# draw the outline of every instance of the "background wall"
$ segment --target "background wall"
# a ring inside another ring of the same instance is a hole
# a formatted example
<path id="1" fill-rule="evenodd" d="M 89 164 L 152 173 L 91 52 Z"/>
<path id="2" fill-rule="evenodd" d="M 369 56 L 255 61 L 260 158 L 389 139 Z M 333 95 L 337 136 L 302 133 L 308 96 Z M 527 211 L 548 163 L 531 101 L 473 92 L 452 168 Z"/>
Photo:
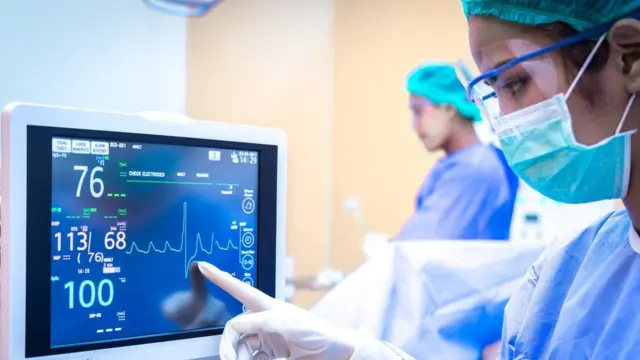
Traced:
<path id="1" fill-rule="evenodd" d="M 305 0 L 244 0 L 224 3 L 207 17 L 188 21 L 188 115 L 198 118 L 281 127 L 288 132 L 290 143 L 288 225 L 288 252 L 295 260 L 295 275 L 313 275 L 327 265 L 324 241 L 330 239 L 333 266 L 341 270 L 353 270 L 363 259 L 360 249 L 363 233 L 340 206 L 344 196 L 355 195 L 362 198 L 366 220 L 376 226 L 376 230 L 395 234 L 412 211 L 415 192 L 437 157 L 426 155 L 411 131 L 404 77 L 412 67 L 428 59 L 455 60 L 467 52 L 466 26 L 459 3 L 416 0 Z M 298 292 L 294 301 L 303 306 L 310 306 L 319 294 Z"/>
<path id="2" fill-rule="evenodd" d="M 404 87 L 404 79 L 411 69 L 423 62 L 430 60 L 455 61 L 468 53 L 466 21 L 459 1 L 389 0 L 335 0 L 335 71 L 334 152 L 332 254 L 336 267 L 347 270 L 353 269 L 364 261 L 360 249 L 363 232 L 352 218 L 342 210 L 341 203 L 346 196 L 355 195 L 362 197 L 363 217 L 374 229 L 394 236 L 413 211 L 415 193 L 439 155 L 428 155 L 411 130 L 411 115 L 408 109 L 408 97 Z"/>
<path id="3" fill-rule="evenodd" d="M 281 127 L 287 131 L 290 142 L 288 228 L 288 252 L 295 260 L 296 275 L 313 275 L 326 265 L 324 240 L 330 239 L 333 266 L 341 270 L 353 270 L 363 259 L 360 248 L 363 233 L 341 207 L 342 198 L 351 194 L 362 197 L 365 219 L 381 231 L 394 235 L 412 211 L 415 192 L 437 157 L 426 155 L 412 133 L 404 83 L 405 76 L 411 68 L 428 59 L 455 60 L 467 52 L 466 26 L 459 3 L 416 0 L 270 0 L 227 1 L 206 17 L 188 21 L 188 115 L 198 118 Z M 298 292 L 294 302 L 303 306 L 310 306 L 319 294 Z"/>
<path id="4" fill-rule="evenodd" d="M 225 2 L 205 18 L 190 20 L 188 30 L 188 114 L 196 118 L 279 127 L 287 132 L 289 139 L 289 168 L 287 252 L 295 257 L 295 266 L 297 274 L 311 274 L 323 268 L 323 240 L 329 237 L 327 209 L 331 208 L 327 190 L 331 179 L 331 142 L 333 107 L 333 2 L 328 0 L 241 0 Z M 295 301 L 302 304 L 311 304 L 314 294 L 300 294 Z"/>
<path id="5" fill-rule="evenodd" d="M 120 0 L 98 1 L 74 0 L 53 1 L 49 0 L 0 0 L 0 23 L 3 29 L 0 33 L 0 48 L 3 54 L 0 69 L 0 104 L 16 101 L 127 111 L 152 110 L 185 111 L 185 99 L 186 19 L 166 16 L 147 9 L 140 0 Z"/>

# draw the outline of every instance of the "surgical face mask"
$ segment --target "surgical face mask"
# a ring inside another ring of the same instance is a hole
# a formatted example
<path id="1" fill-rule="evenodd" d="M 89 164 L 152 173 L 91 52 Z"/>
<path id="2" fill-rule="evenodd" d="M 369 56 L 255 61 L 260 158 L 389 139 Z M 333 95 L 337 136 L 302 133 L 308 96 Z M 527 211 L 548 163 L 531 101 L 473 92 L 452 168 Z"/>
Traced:
<path id="1" fill-rule="evenodd" d="M 631 136 L 635 131 L 620 133 L 623 124 L 635 99 L 635 94 L 631 96 L 614 135 L 594 145 L 588 146 L 578 143 L 572 129 L 572 118 L 566 101 L 571 94 L 605 37 L 603 36 L 594 48 L 566 94 L 558 94 L 542 102 L 496 119 L 496 130 L 501 146 L 510 165 L 516 174 L 531 187 L 543 195 L 558 202 L 577 204 L 626 197 L 630 173 L 630 150 Z"/>

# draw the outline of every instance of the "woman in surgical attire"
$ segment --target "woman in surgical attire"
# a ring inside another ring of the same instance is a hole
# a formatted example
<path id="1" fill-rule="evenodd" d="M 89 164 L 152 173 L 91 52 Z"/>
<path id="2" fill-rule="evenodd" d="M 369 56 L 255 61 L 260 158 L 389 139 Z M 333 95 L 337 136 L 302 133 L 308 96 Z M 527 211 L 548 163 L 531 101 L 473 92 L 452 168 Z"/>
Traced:
<path id="1" fill-rule="evenodd" d="M 406 87 L 409 94 L 409 106 L 413 115 L 413 129 L 428 152 L 442 151 L 446 154 L 436 162 L 417 193 L 414 213 L 405 223 L 393 240 L 427 240 L 431 239 L 480 240 L 508 240 L 518 186 L 518 178 L 508 166 L 502 151 L 491 145 L 480 143 L 473 124 L 482 120 L 481 112 L 467 97 L 465 88 L 458 78 L 455 66 L 448 63 L 430 62 L 413 69 L 407 78 Z"/>
<path id="2" fill-rule="evenodd" d="M 470 47 L 479 72 L 469 84 L 469 95 L 481 108 L 493 101 L 499 104 L 501 116 L 490 119 L 511 167 L 529 185 L 554 200 L 570 203 L 622 198 L 626 209 L 613 212 L 588 228 L 555 242 L 533 266 L 506 308 L 501 348 L 501 359 L 639 359 L 640 355 L 640 239 L 637 230 L 640 226 L 640 143 L 636 134 L 640 121 L 640 104 L 636 99 L 640 82 L 640 0 L 463 0 L 463 8 L 468 19 Z M 199 265 L 206 276 L 250 307 L 254 312 L 232 319 L 226 327 L 221 346 L 222 360 L 244 359 L 248 351 L 261 349 L 272 355 L 297 359 L 411 359 L 398 349 L 362 334 L 336 328 L 291 305 L 274 300 L 206 264 Z M 245 334 L 244 341 L 237 345 L 240 333 Z"/>

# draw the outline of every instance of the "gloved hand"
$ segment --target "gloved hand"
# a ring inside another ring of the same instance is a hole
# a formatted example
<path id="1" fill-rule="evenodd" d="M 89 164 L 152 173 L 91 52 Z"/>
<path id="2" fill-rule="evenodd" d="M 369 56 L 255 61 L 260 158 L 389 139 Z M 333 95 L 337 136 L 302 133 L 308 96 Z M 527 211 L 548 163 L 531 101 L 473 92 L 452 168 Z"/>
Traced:
<path id="1" fill-rule="evenodd" d="M 359 346 L 374 350 L 382 344 L 373 339 L 349 330 L 334 327 L 306 311 L 293 305 L 272 298 L 243 282 L 207 263 L 198 262 L 199 269 L 207 278 L 248 307 L 252 312 L 238 316 L 227 323 L 221 341 L 220 354 L 221 360 L 251 360 L 251 353 L 247 346 L 241 346 L 237 349 L 240 336 L 245 334 L 247 343 L 253 350 L 262 350 L 274 358 L 317 360 L 323 359 L 340 360 L 355 359 L 354 353 Z M 375 359 L 369 356 L 361 359 Z"/>

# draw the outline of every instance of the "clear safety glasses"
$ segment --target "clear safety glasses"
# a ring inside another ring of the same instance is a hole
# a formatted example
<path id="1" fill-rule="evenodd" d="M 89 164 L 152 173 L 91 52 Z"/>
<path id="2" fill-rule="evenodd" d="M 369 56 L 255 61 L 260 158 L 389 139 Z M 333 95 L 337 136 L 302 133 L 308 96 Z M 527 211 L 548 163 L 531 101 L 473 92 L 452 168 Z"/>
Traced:
<path id="1" fill-rule="evenodd" d="M 151 9 L 173 15 L 191 17 L 195 17 L 202 16 L 209 12 L 212 8 L 219 4 L 222 0 L 143 0 L 143 3 Z"/>
<path id="2" fill-rule="evenodd" d="M 548 47 L 541 47 L 522 39 L 513 39 L 489 45 L 471 55 L 461 59 L 457 62 L 458 75 L 462 83 L 466 85 L 468 98 L 475 102 L 487 120 L 493 124 L 495 119 L 539 103 L 561 93 L 566 92 L 571 79 L 567 79 L 562 67 L 562 59 L 554 58 L 550 56 L 553 51 L 573 45 L 586 40 L 605 41 L 604 34 L 619 20 L 615 20 L 598 26 L 574 36 L 565 39 Z M 636 13 L 623 18 L 633 18 L 640 19 L 640 13 Z M 595 52 L 584 61 L 589 64 Z"/>

